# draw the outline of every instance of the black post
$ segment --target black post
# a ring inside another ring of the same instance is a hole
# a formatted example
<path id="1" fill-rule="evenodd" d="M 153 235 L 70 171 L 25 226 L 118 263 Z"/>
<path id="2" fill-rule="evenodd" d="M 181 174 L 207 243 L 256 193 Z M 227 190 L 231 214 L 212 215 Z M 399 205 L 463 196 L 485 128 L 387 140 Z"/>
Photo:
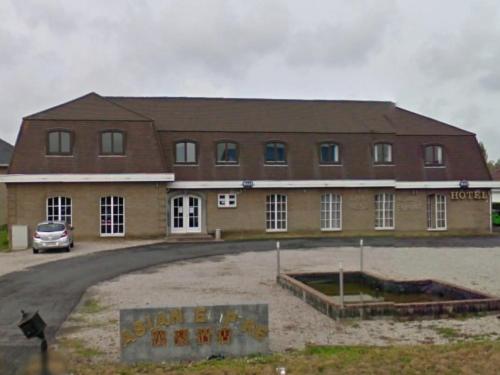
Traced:
<path id="1" fill-rule="evenodd" d="M 48 365 L 48 344 L 44 334 L 42 332 L 41 341 L 42 339 L 41 346 L 41 375 L 51 375 L 49 374 Z"/>

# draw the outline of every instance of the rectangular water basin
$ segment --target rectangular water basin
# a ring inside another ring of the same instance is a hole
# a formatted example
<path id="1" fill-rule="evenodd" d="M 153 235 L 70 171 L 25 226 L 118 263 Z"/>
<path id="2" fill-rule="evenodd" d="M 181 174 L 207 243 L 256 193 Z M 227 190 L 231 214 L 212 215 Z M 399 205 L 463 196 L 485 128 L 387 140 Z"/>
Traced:
<path id="1" fill-rule="evenodd" d="M 401 281 L 388 279 L 366 272 L 344 272 L 344 302 L 342 307 L 339 295 L 339 274 L 335 272 L 327 273 L 304 273 L 280 274 L 277 280 L 279 284 L 321 312 L 333 318 L 352 317 L 360 317 L 365 318 L 390 315 L 406 318 L 416 318 L 420 316 L 435 317 L 444 317 L 462 314 L 495 311 L 500 311 L 500 298 L 440 281 L 428 279 L 422 280 L 409 280 Z"/>

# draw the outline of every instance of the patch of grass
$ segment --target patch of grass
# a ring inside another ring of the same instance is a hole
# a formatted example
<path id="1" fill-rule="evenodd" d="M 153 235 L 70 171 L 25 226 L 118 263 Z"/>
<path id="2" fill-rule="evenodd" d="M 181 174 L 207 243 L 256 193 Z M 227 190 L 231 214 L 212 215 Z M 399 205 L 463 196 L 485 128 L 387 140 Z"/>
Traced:
<path id="1" fill-rule="evenodd" d="M 339 358 L 342 362 L 346 363 L 350 363 L 359 360 L 363 354 L 365 354 L 367 349 L 366 347 L 356 346 L 308 346 L 304 351 L 304 355 L 311 355 L 326 358 L 331 357 L 335 357 Z"/>
<path id="2" fill-rule="evenodd" d="M 490 312 L 479 311 L 479 312 L 470 313 L 450 314 L 450 317 L 454 319 L 464 321 L 464 320 L 475 319 L 481 318 L 490 315 L 494 315 Z"/>
<path id="3" fill-rule="evenodd" d="M 66 350 L 70 351 L 75 355 L 80 358 L 87 359 L 96 359 L 94 358 L 100 356 L 105 353 L 103 353 L 96 348 L 90 347 L 85 345 L 82 340 L 74 339 L 65 339 L 60 342 L 60 346 Z"/>
<path id="4" fill-rule="evenodd" d="M 83 314 L 95 314 L 105 310 L 105 307 L 100 304 L 98 300 L 93 298 L 88 298 L 90 299 L 85 300 L 79 312 Z"/>
<path id="5" fill-rule="evenodd" d="M 459 338 L 464 336 L 460 331 L 456 329 L 451 327 L 447 327 L 431 326 L 430 328 L 443 337 L 449 340 L 451 340 Z"/>
<path id="6" fill-rule="evenodd" d="M 295 375 L 336 374 L 423 374 L 496 374 L 500 364 L 500 342 L 491 341 L 489 342 L 471 342 L 442 345 L 410 345 L 387 347 L 325 346 L 308 346 L 305 350 L 272 355 L 189 363 L 140 364 L 132 366 L 113 363 L 93 363 L 89 360 L 70 358 L 70 372 L 76 375 L 111 374 L 133 375 L 137 374 L 188 375 L 200 374 L 207 375 L 275 375 L 277 367 L 285 367 L 288 373 Z"/>
<path id="7" fill-rule="evenodd" d="M 9 247 L 8 232 L 7 225 L 3 225 L 1 226 L 0 227 L 0 251 L 5 252 L 6 252 L 10 251 Z"/>
<path id="8" fill-rule="evenodd" d="M 71 314 L 68 320 L 71 323 L 86 323 L 87 321 L 87 319 L 81 314 Z"/>

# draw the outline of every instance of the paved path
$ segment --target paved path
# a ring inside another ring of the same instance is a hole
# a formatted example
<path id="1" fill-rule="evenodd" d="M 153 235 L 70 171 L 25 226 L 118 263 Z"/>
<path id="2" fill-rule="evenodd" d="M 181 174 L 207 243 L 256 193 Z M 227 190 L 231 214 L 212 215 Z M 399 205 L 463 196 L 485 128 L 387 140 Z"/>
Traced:
<path id="1" fill-rule="evenodd" d="M 60 326 L 76 305 L 87 288 L 99 282 L 124 274 L 159 264 L 208 256 L 232 254 L 250 251 L 264 251 L 273 249 L 276 241 L 248 241 L 202 244 L 159 244 L 92 254 L 39 265 L 24 271 L 15 272 L 0 277 L 0 373 L 4 375 L 15 374 L 32 354 L 38 350 L 38 342 L 28 341 L 23 337 L 16 324 L 19 319 L 21 309 L 30 311 L 37 309 L 48 324 L 48 339 L 52 340 Z M 389 247 L 394 246 L 401 247 L 418 246 L 435 247 L 439 246 L 452 247 L 500 247 L 500 237 L 459 239 L 455 238 L 425 239 L 407 239 L 373 238 L 365 241 L 366 245 Z M 302 249 L 333 246 L 356 246 L 359 240 L 327 238 L 329 239 L 296 239 L 282 241 L 282 249 Z"/>
<path id="2" fill-rule="evenodd" d="M 97 252 L 108 251 L 130 247 L 136 247 L 160 243 L 165 241 L 157 240 L 133 240 L 113 239 L 109 241 L 78 241 L 70 252 L 63 252 L 59 249 L 49 249 L 39 254 L 33 254 L 31 249 L 8 252 L 0 252 L 0 276 L 53 261 L 58 261 L 69 258 L 88 255 Z"/>

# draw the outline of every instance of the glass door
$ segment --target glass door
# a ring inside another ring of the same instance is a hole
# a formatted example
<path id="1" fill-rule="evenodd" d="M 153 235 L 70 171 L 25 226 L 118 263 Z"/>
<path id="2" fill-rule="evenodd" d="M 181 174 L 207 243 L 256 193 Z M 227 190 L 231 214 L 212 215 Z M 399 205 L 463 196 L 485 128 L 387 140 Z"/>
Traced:
<path id="1" fill-rule="evenodd" d="M 181 233 L 185 232 L 184 227 L 184 197 L 180 196 L 172 199 L 171 208 L 171 233 Z"/>
<path id="2" fill-rule="evenodd" d="M 196 233 L 201 232 L 201 199 L 195 196 L 185 195 L 176 197 L 171 200 L 171 233 Z"/>

